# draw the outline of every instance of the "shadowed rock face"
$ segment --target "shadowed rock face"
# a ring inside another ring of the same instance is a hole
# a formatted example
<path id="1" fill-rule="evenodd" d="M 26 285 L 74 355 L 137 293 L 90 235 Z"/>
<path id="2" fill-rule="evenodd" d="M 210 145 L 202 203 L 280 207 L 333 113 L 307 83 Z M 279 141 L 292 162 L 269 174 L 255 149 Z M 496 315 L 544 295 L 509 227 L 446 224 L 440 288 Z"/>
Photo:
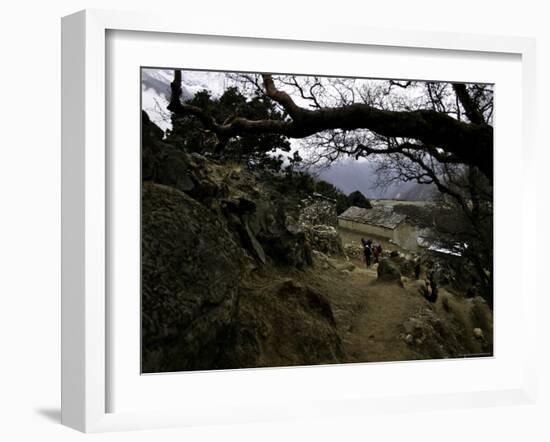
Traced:
<path id="1" fill-rule="evenodd" d="M 341 362 L 344 357 L 343 345 L 337 329 L 335 317 L 330 303 L 322 293 L 307 284 L 303 284 L 291 278 L 286 278 L 267 283 L 265 280 L 261 291 L 244 288 L 240 300 L 239 326 L 237 337 L 237 345 L 228 357 L 228 365 L 240 367 L 275 366 L 288 366 L 318 364 L 329 364 Z"/>
<path id="2" fill-rule="evenodd" d="M 191 370 L 338 362 L 342 356 L 341 344 L 328 303 L 312 289 L 296 290 L 291 297 L 280 296 L 279 289 L 265 290 L 273 278 L 273 271 L 292 272 L 307 269 L 312 263 L 311 248 L 304 231 L 297 221 L 295 200 L 280 191 L 273 179 L 237 165 L 224 164 L 197 154 L 183 151 L 162 139 L 162 133 L 143 112 L 142 128 L 142 373 Z"/>
<path id="3" fill-rule="evenodd" d="M 218 217 L 182 192 L 169 187 L 145 182 L 143 186 L 142 249 L 142 334 L 143 346 L 142 371 L 147 372 L 215 368 L 225 345 L 230 338 L 237 307 L 239 279 L 239 249 Z"/>
<path id="4" fill-rule="evenodd" d="M 249 172 L 242 171 L 238 173 L 228 167 L 207 159 L 200 155 L 184 152 L 163 141 L 160 129 L 142 111 L 142 179 L 165 185 L 183 192 L 204 207 L 216 213 L 219 218 L 226 220 L 230 231 L 246 250 L 264 265 L 268 259 L 275 264 L 301 268 L 311 264 L 309 245 L 304 231 L 297 226 L 289 212 L 288 199 L 269 185 L 261 186 L 262 179 Z"/>

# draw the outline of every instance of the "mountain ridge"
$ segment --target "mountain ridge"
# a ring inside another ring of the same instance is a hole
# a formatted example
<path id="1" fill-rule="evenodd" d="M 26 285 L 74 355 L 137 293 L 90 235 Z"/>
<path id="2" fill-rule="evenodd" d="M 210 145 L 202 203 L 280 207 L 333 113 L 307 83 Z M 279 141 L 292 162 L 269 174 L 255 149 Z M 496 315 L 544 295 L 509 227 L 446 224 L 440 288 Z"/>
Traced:
<path id="1" fill-rule="evenodd" d="M 369 161 L 344 161 L 322 170 L 316 175 L 321 179 L 326 181 L 337 187 L 348 195 L 352 192 L 357 190 L 364 194 L 368 199 L 392 199 L 416 201 L 428 201 L 433 199 L 433 194 L 436 187 L 432 184 L 421 184 L 416 182 L 408 181 L 395 182 L 385 186 L 377 185 L 377 180 L 376 163 Z"/>

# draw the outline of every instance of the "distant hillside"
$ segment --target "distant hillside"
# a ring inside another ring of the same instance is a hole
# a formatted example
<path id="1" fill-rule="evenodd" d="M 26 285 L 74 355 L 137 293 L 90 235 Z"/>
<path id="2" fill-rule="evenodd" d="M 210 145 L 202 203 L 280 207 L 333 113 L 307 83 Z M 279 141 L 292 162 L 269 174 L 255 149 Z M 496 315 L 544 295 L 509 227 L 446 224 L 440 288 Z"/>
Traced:
<path id="1" fill-rule="evenodd" d="M 415 200 L 431 200 L 435 187 L 432 185 L 421 184 L 414 182 L 407 182 L 393 183 L 389 186 L 385 188 L 376 187 L 376 165 L 367 161 L 347 161 L 335 165 L 320 172 L 319 178 L 329 182 L 341 189 L 344 193 L 348 194 L 356 190 L 358 190 L 368 198 L 377 199 L 401 199 L 414 201 Z"/>

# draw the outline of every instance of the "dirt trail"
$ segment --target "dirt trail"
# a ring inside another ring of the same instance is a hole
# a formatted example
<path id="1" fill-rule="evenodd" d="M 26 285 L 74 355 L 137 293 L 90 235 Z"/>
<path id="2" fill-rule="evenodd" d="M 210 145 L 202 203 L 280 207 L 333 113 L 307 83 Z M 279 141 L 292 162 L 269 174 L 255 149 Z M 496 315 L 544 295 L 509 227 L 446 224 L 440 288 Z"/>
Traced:
<path id="1" fill-rule="evenodd" d="M 351 311 L 341 318 L 346 321 L 340 331 L 343 335 L 347 351 L 355 360 L 368 362 L 381 361 L 389 361 L 417 359 L 423 357 L 404 342 L 403 335 L 403 325 L 412 315 L 428 306 L 427 301 L 420 295 L 416 281 L 412 281 L 401 288 L 397 283 L 381 283 L 377 281 L 377 263 L 366 269 L 365 262 L 360 258 L 347 261 L 340 257 L 339 263 L 352 262 L 356 267 L 331 301 L 337 309 L 355 304 L 361 307 Z M 355 232 L 340 228 L 339 233 L 344 244 L 354 243 L 360 243 L 361 235 Z M 403 253 L 402 249 L 382 238 L 375 238 L 375 242 L 381 243 L 385 250 L 397 250 Z M 340 298 L 347 298 L 345 305 L 341 305 Z"/>
<path id="2" fill-rule="evenodd" d="M 269 280 L 259 279 L 265 286 L 255 288 L 261 298 L 272 292 L 277 294 L 288 279 L 304 287 L 311 287 L 329 302 L 345 358 L 340 362 L 377 362 L 487 355 L 492 353 L 492 312 L 480 298 L 470 299 L 452 294 L 440 286 L 439 297 L 435 303 L 428 302 L 421 293 L 420 288 L 425 282 L 402 277 L 400 282 L 381 282 L 377 280 L 377 264 L 367 269 L 361 258 L 349 259 L 344 256 L 327 258 L 321 254 L 315 256 L 314 265 L 308 269 L 278 274 L 269 273 Z M 273 329 L 284 335 L 279 340 L 283 342 L 296 340 L 296 332 L 285 332 L 275 325 Z M 305 317 L 294 318 L 306 329 L 310 326 L 311 318 Z M 473 335 L 474 328 L 481 328 L 486 339 L 479 340 Z M 273 355 L 266 355 L 262 363 L 267 366 L 274 365 Z M 293 361 L 301 362 L 304 357 L 297 349 Z M 277 364 L 287 364 L 288 356 L 275 360 Z M 269 309 L 264 316 L 269 319 L 274 313 Z M 305 352 L 310 357 L 312 349 Z"/>
<path id="3" fill-rule="evenodd" d="M 334 261 L 339 265 L 353 263 L 356 267 L 352 272 L 342 272 L 345 276 L 337 281 L 338 290 L 334 290 L 334 275 L 332 281 L 325 280 L 325 287 L 320 287 L 329 299 L 334 309 L 338 327 L 347 353 L 351 359 L 360 362 L 400 361 L 431 358 L 485 355 L 492 353 L 492 314 L 485 303 L 479 298 L 471 299 L 453 295 L 444 288 L 440 288 L 439 297 L 435 303 L 428 302 L 419 290 L 424 282 L 402 277 L 403 284 L 379 282 L 377 278 L 377 264 L 367 269 L 360 259 L 349 261 L 342 257 Z M 411 334 L 420 333 L 420 342 L 407 343 L 405 336 L 412 331 L 405 330 L 405 324 L 419 320 L 422 331 L 414 330 Z M 482 341 L 476 340 L 472 332 L 475 327 L 481 328 L 487 339 Z"/>
<path id="4" fill-rule="evenodd" d="M 421 356 L 409 348 L 402 338 L 402 325 L 412 314 L 426 306 L 426 302 L 421 296 L 394 283 L 381 283 L 377 282 L 376 266 L 366 269 L 363 263 L 355 261 L 356 269 L 349 273 L 343 281 L 339 281 L 339 291 L 328 290 L 324 293 L 332 293 L 330 301 L 335 311 L 335 315 L 347 354 L 355 360 L 364 362 L 404 360 L 417 359 Z"/>

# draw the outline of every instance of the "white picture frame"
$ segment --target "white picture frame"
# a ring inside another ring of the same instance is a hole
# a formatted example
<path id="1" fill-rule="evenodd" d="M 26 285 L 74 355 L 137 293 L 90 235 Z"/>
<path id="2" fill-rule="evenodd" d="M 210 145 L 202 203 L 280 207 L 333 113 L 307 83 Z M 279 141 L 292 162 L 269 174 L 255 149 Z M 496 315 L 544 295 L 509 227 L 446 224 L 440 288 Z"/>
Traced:
<path id="1" fill-rule="evenodd" d="M 107 95 L 106 68 L 108 54 L 106 36 L 109 31 L 132 31 L 161 33 L 165 35 L 193 35 L 265 39 L 291 44 L 298 42 L 375 46 L 381 48 L 426 49 L 438 51 L 465 51 L 478 54 L 510 54 L 521 57 L 521 134 L 521 156 L 524 170 L 529 168 L 534 156 L 535 48 L 533 39 L 408 31 L 394 31 L 340 26 L 318 27 L 268 26 L 264 23 L 233 24 L 197 17 L 184 25 L 175 17 L 93 10 L 86 10 L 63 18 L 62 25 L 62 344 L 62 423 L 83 432 L 90 432 L 192 425 L 225 422 L 241 422 L 299 417 L 367 414 L 379 410 L 391 412 L 410 409 L 428 409 L 532 403 L 536 395 L 534 339 L 525 338 L 526 351 L 521 357 L 522 377 L 501 388 L 476 389 L 459 393 L 432 392 L 422 395 L 383 395 L 376 397 L 317 397 L 308 401 L 254 406 L 254 392 L 247 403 L 234 402 L 234 411 L 225 415 L 200 408 L 196 413 L 161 410 L 154 411 L 108 412 L 109 381 L 110 349 L 107 330 L 111 314 L 106 294 L 109 232 L 106 226 L 109 209 L 106 144 Z M 535 234 L 528 227 L 534 218 L 535 193 L 525 190 L 534 188 L 534 177 L 527 174 L 522 191 L 521 232 L 522 264 L 530 251 L 528 237 Z M 524 311 L 519 327 L 526 336 L 535 334 L 536 292 L 533 280 L 523 277 L 521 281 L 521 298 L 518 304 Z M 257 375 L 263 381 L 276 375 L 272 371 Z M 332 371 L 344 368 L 330 367 Z"/>

